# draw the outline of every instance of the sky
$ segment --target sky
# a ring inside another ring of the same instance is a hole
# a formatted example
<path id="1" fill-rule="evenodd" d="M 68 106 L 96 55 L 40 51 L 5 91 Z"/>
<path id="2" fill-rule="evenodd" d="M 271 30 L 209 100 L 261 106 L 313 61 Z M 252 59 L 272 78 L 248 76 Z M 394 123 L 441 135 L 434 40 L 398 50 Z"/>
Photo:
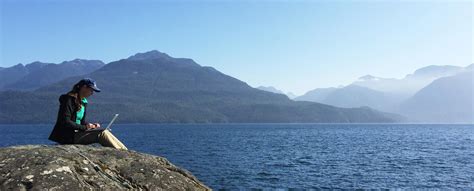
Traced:
<path id="1" fill-rule="evenodd" d="M 158 50 L 174 57 L 191 58 L 202 66 L 211 66 L 224 73 L 239 79 L 253 86 L 273 86 L 286 92 L 292 92 L 299 95 L 316 88 L 331 87 L 346 85 L 367 74 L 382 77 L 401 78 L 419 68 L 430 65 L 447 65 L 466 66 L 474 62 L 473 37 L 474 22 L 472 16 L 473 2 L 469 0 L 463 1 L 394 1 L 358 1 L 354 0 L 324 1 L 189 1 L 162 1 L 62 0 L 28 0 L 1 0 L 0 41 L 0 67 L 7 67 L 20 63 L 26 64 L 36 61 L 58 63 L 76 58 L 99 59 L 107 63 L 124 58 L 139 52 Z"/>

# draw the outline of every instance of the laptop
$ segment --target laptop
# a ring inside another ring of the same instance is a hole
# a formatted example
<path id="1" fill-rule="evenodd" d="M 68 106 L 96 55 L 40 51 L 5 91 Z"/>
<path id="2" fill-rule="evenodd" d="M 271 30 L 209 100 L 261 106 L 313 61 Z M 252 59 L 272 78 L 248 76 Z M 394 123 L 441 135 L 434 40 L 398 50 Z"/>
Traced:
<path id="1" fill-rule="evenodd" d="M 113 123 L 119 115 L 120 114 L 115 114 L 113 118 L 109 123 L 105 129 L 111 131 L 112 131 L 111 127 Z"/>
<path id="2" fill-rule="evenodd" d="M 109 123 L 106 128 L 101 128 L 87 129 L 87 131 L 98 131 L 107 130 L 112 131 L 111 127 L 114 121 L 115 121 L 119 114 L 115 114 L 113 118 Z M 74 132 L 79 132 L 79 130 L 74 130 Z"/>

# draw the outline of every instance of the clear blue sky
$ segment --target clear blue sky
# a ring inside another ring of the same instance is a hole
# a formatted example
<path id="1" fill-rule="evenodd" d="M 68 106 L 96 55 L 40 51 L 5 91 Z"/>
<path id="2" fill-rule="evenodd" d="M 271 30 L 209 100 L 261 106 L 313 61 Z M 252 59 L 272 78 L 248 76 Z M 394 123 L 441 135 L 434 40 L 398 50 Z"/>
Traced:
<path id="1" fill-rule="evenodd" d="M 57 63 L 75 58 L 98 59 L 108 62 L 127 57 L 135 53 L 156 49 L 174 56 L 191 58 L 202 65 L 210 66 L 246 82 L 251 86 L 268 85 L 299 94 L 314 88 L 345 85 L 366 74 L 384 77 L 400 78 L 418 68 L 428 65 L 455 65 L 464 66 L 473 62 L 473 22 L 472 15 L 473 3 L 469 1 L 374 1 L 259 1 L 200 1 L 100 1 L 45 0 L 37 1 L 1 0 L 0 66 L 5 67 L 20 63 L 39 61 Z"/>

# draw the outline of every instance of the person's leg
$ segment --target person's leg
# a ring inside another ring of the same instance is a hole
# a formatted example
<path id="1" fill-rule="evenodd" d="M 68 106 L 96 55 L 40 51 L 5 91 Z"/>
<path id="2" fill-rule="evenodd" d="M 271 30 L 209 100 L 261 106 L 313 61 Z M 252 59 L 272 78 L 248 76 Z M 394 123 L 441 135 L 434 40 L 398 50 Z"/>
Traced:
<path id="1" fill-rule="evenodd" d="M 102 130 L 89 130 L 77 132 L 74 135 L 74 144 L 88 144 L 99 143 L 99 136 L 102 132 L 104 130 L 100 129 Z"/>
<path id="2" fill-rule="evenodd" d="M 126 146 L 119 140 L 109 131 L 107 130 L 103 130 L 99 135 L 99 143 L 103 145 L 104 146 L 112 147 L 123 150 L 128 150 Z"/>
<path id="3" fill-rule="evenodd" d="M 111 147 L 118 149 L 124 150 L 128 150 L 126 146 L 113 135 L 110 131 L 102 129 L 97 129 L 99 130 L 91 129 L 93 130 L 88 130 L 80 132 L 76 132 L 74 138 L 74 143 L 77 144 L 85 144 L 100 143 L 102 146 Z"/>

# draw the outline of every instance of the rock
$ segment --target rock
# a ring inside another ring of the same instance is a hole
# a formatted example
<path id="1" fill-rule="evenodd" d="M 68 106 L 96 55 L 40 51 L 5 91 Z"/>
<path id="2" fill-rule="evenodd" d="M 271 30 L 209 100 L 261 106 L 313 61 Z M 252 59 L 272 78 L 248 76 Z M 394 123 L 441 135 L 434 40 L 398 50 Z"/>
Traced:
<path id="1" fill-rule="evenodd" d="M 164 158 L 133 151 L 122 151 L 111 148 L 79 145 L 26 145 L 24 146 L 19 146 L 0 148 L 0 190 L 24 190 L 28 189 L 39 190 L 121 190 L 129 189 L 138 190 L 211 190 L 198 180 L 192 174 L 185 170 L 177 167 Z"/>

